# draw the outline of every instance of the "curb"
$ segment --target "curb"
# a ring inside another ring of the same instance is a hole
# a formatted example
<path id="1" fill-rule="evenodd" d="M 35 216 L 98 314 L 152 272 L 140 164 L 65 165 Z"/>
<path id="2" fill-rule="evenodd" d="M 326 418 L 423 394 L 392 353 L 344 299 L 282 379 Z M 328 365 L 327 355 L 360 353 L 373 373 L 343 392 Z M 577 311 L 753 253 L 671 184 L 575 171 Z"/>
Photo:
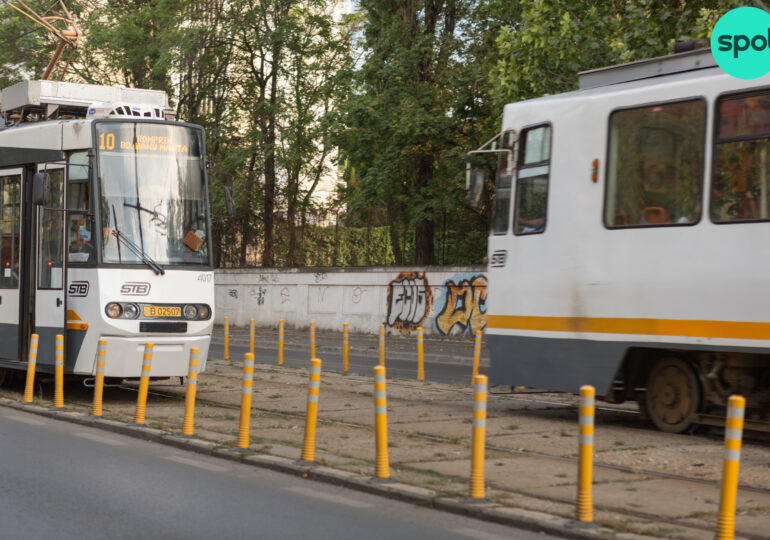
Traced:
<path id="1" fill-rule="evenodd" d="M 54 411 L 44 407 L 26 404 L 6 398 L 0 398 L 1 406 L 71 423 L 100 429 L 197 453 L 344 487 L 439 510 L 527 530 L 582 540 L 609 539 L 636 540 L 650 537 L 626 533 L 619 533 L 608 528 L 597 526 L 587 526 L 568 519 L 540 512 L 502 506 L 495 503 L 478 503 L 440 497 L 432 490 L 394 482 L 382 482 L 371 478 L 321 465 L 308 465 L 286 458 L 258 453 L 254 451 L 239 452 L 212 442 L 196 438 L 184 438 L 161 430 L 94 417 L 87 413 L 68 411 Z"/>

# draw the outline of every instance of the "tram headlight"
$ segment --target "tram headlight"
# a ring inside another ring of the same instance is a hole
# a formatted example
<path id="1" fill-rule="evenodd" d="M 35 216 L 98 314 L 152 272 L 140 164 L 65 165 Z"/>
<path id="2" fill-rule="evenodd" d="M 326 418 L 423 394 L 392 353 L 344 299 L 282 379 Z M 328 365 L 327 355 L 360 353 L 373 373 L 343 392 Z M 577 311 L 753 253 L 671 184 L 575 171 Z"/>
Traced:
<path id="1" fill-rule="evenodd" d="M 202 320 L 207 320 L 210 316 L 210 310 L 209 306 L 205 305 L 201 305 L 199 308 L 198 313 L 198 318 Z"/>
<path id="2" fill-rule="evenodd" d="M 134 318 L 138 317 L 139 313 L 139 307 L 135 304 L 131 303 L 129 304 L 125 304 L 123 310 L 125 317 L 130 318 Z"/>
<path id="3" fill-rule="evenodd" d="M 198 314 L 198 309 L 195 305 L 187 304 L 189 305 L 185 305 L 183 312 L 186 319 L 193 319 L 197 318 Z"/>
<path id="4" fill-rule="evenodd" d="M 120 317 L 123 311 L 122 306 L 118 303 L 113 302 L 106 305 L 105 311 L 110 318 L 116 318 Z"/>

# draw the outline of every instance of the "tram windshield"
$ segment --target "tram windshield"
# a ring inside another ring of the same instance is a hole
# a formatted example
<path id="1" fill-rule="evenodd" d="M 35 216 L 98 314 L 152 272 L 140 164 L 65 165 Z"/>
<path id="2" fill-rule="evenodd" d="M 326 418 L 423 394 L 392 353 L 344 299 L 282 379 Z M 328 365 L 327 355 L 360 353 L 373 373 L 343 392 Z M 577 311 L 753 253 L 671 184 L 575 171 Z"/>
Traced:
<path id="1" fill-rule="evenodd" d="M 106 263 L 147 264 L 152 267 L 159 265 L 208 265 L 207 214 L 202 158 L 202 139 L 200 131 L 184 126 L 155 123 L 123 122 L 102 122 L 96 127 L 99 174 L 102 256 Z"/>

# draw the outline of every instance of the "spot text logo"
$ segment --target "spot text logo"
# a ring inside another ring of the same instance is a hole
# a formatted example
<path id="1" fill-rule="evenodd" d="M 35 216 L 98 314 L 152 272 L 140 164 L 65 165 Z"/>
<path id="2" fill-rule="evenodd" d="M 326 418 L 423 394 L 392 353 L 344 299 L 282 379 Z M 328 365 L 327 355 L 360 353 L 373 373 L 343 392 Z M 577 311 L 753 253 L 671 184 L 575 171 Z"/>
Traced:
<path id="1" fill-rule="evenodd" d="M 741 7 L 730 11 L 721 17 L 714 27 L 711 38 L 711 50 L 717 64 L 727 73 L 737 78 L 746 79 L 752 79 L 760 77 L 770 72 L 770 13 L 754 7 Z"/>

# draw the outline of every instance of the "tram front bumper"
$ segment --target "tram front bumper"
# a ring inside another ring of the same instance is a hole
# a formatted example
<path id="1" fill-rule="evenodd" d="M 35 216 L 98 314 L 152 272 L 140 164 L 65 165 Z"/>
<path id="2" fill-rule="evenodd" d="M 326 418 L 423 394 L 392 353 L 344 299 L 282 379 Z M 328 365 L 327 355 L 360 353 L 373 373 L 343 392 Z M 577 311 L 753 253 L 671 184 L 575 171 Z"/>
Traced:
<path id="1" fill-rule="evenodd" d="M 184 376 L 188 375 L 190 349 L 196 346 L 199 350 L 199 373 L 205 369 L 207 356 L 210 343 L 210 336 L 183 336 L 144 336 L 136 337 L 102 336 L 107 342 L 106 350 L 105 377 L 126 378 L 140 377 L 145 343 L 152 343 L 154 347 L 150 373 L 150 377 L 169 377 Z"/>

